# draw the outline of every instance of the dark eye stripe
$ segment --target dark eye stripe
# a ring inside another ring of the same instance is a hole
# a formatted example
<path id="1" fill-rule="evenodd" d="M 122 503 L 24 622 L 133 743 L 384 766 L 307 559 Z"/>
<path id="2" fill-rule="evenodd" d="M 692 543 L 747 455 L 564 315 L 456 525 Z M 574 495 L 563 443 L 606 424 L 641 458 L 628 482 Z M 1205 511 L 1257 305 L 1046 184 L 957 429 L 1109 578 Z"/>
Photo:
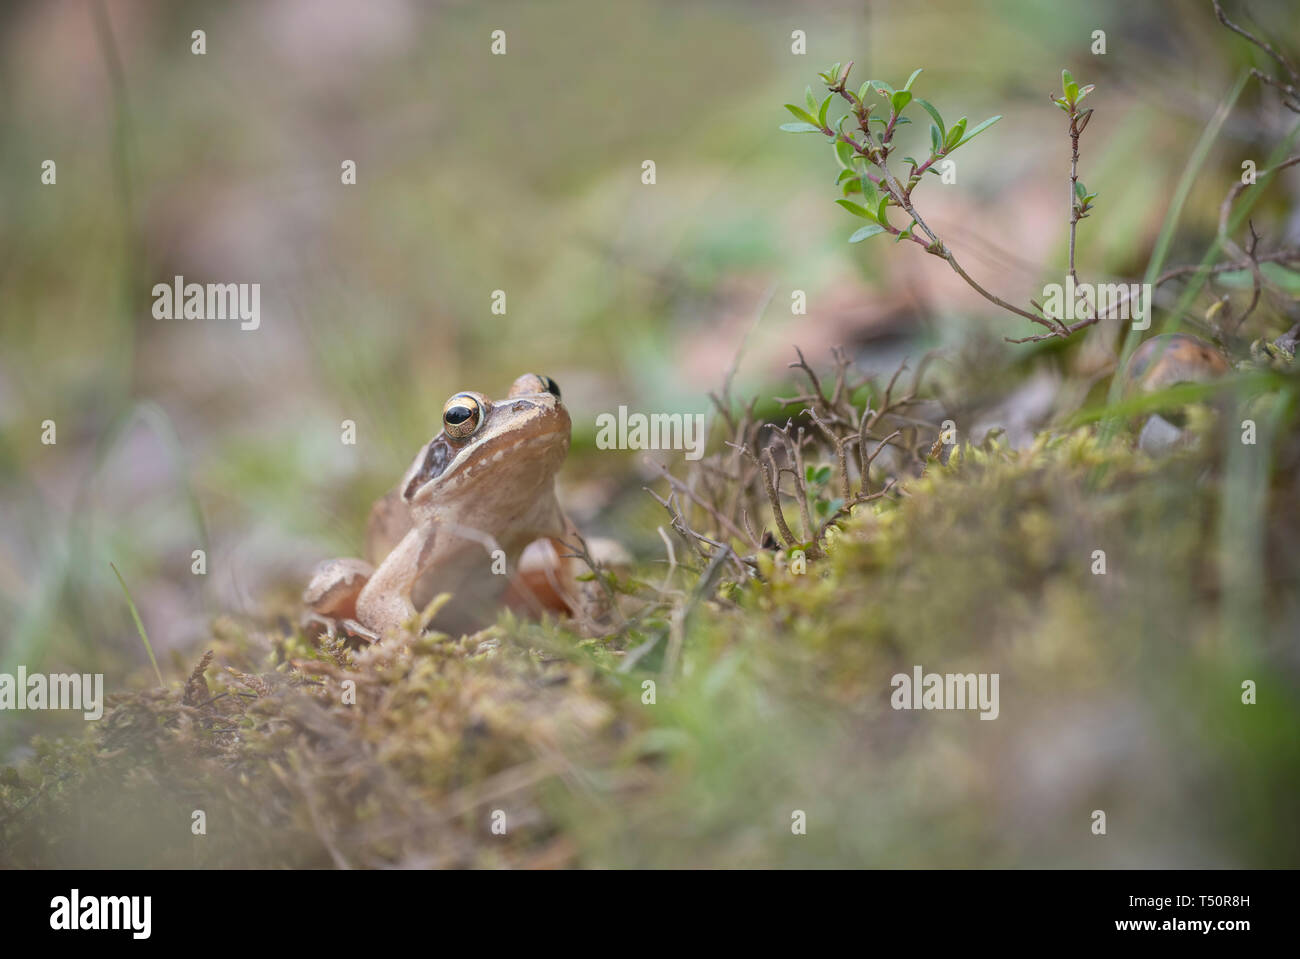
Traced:
<path id="1" fill-rule="evenodd" d="M 432 479 L 442 474 L 451 458 L 453 450 L 450 444 L 440 436 L 429 444 L 426 455 L 420 469 L 407 486 L 403 493 L 403 498 L 409 501 L 420 487 Z"/>

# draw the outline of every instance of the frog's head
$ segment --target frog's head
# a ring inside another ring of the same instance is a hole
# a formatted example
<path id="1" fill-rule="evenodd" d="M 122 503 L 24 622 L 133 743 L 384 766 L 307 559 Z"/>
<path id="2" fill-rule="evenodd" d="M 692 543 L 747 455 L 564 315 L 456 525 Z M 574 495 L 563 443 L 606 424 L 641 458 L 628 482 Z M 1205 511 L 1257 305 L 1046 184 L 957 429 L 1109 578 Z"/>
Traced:
<path id="1" fill-rule="evenodd" d="M 570 441 L 571 421 L 561 400 L 559 386 L 548 376 L 525 374 L 516 379 L 505 399 L 493 401 L 481 393 L 469 391 L 456 393 L 444 403 L 442 431 L 427 444 L 413 462 L 402 483 L 402 498 L 414 507 L 433 505 L 464 494 L 505 503 L 526 498 L 535 490 L 551 482 L 566 455 Z"/>

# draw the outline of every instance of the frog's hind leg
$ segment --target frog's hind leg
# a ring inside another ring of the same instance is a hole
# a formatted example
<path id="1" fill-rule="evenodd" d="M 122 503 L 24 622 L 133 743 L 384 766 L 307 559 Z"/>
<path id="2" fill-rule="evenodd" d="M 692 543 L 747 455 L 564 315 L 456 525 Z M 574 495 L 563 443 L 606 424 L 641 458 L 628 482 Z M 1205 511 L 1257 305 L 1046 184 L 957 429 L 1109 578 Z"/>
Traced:
<path id="1" fill-rule="evenodd" d="M 374 573 L 374 566 L 361 560 L 348 558 L 324 561 L 317 566 L 303 594 L 303 603 L 311 613 L 334 620 L 355 619 L 357 600 L 363 589 Z"/>
<path id="2" fill-rule="evenodd" d="M 567 561 L 560 556 L 560 544 L 555 540 L 547 538 L 531 542 L 522 552 L 503 599 L 508 607 L 525 615 L 538 616 L 544 612 L 569 613 L 573 607 L 570 588 L 566 588 Z"/>
<path id="3" fill-rule="evenodd" d="M 600 583 L 583 578 L 592 571 L 585 561 L 571 552 L 580 538 L 572 524 L 566 524 L 565 539 L 548 537 L 529 544 L 520 557 L 506 597 L 507 605 L 519 612 L 537 615 L 546 611 L 568 613 L 586 629 L 598 631 L 601 624 L 607 621 L 611 612 L 611 602 Z M 625 549 L 613 540 L 594 538 L 585 541 L 588 558 L 601 570 L 626 571 L 631 561 Z"/>

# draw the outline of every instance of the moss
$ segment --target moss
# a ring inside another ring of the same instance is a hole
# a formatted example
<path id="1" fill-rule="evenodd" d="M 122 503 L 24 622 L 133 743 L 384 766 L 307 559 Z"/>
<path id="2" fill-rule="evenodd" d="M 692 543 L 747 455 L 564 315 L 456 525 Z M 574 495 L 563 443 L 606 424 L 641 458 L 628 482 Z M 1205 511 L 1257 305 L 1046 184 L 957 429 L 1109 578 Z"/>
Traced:
<path id="1" fill-rule="evenodd" d="M 1300 766 L 1293 732 L 1299 714 L 1294 652 L 1294 564 L 1271 568 L 1264 633 L 1234 646 L 1222 621 L 1217 523 L 1225 447 L 1209 433 L 1196 448 L 1158 463 L 1081 429 L 1016 452 L 995 441 L 933 461 L 900 498 L 863 504 L 840 522 L 824 556 L 799 576 L 770 552 L 757 555 L 758 578 L 727 583 L 686 613 L 687 591 L 623 634 L 581 640 L 556 622 L 522 622 L 505 615 L 493 629 L 462 639 L 423 635 L 359 652 L 218 622 L 212 652 L 185 684 L 119 698 L 83 738 L 36 742 L 32 761 L 0 774 L 0 840 L 6 865 L 316 866 L 1201 865 L 1296 864 L 1298 841 L 1259 825 L 1286 821 Z M 891 677 L 921 664 L 926 671 L 1000 674 L 1000 718 L 984 723 L 974 713 L 891 710 Z M 1300 524 L 1283 479 L 1270 497 L 1265 553 L 1290 555 Z M 677 670 L 650 656 L 625 673 L 626 649 L 670 632 L 676 614 L 684 626 Z M 1261 706 L 1240 705 L 1240 679 L 1259 682 Z M 1110 836 L 1090 835 L 1092 810 L 1107 810 Z M 191 835 L 192 814 L 204 810 L 207 835 Z M 807 816 L 807 835 L 790 831 L 796 810 Z M 1096 549 L 1106 551 L 1106 574 L 1094 573 Z M 507 832 L 492 832 L 498 809 Z"/>

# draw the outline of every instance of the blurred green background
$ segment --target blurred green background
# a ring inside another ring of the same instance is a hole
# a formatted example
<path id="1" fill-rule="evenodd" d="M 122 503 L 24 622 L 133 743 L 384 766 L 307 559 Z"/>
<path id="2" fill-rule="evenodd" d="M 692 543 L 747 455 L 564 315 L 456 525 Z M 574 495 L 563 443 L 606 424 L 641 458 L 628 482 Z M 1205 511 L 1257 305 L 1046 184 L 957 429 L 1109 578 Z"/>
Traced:
<path id="1" fill-rule="evenodd" d="M 1140 277 L 1186 160 L 1210 115 L 1258 54 L 1217 24 L 1208 3 L 594 2 L 501 3 L 305 0 L 219 4 L 70 0 L 7 4 L 0 24 L 0 669 L 105 671 L 111 691 L 151 674 L 109 562 L 126 580 L 170 679 L 182 675 L 217 613 L 291 617 L 296 594 L 316 560 L 358 553 L 368 504 L 391 485 L 438 424 L 444 398 L 460 388 L 498 394 L 525 370 L 556 377 L 574 418 L 574 459 L 561 476 L 562 496 L 586 530 L 616 535 L 640 555 L 658 554 L 657 513 L 640 488 L 653 473 L 636 453 L 593 454 L 594 417 L 619 407 L 702 412 L 744 341 L 736 395 L 781 392 L 794 342 L 818 363 L 841 343 L 866 367 L 883 369 L 936 344 L 963 356 L 946 370 L 994 391 L 1015 379 L 1028 349 L 1000 341 L 1030 331 L 989 307 L 939 263 L 907 245 L 845 243 L 856 224 L 833 203 L 835 163 L 817 139 L 779 133 L 785 110 L 830 62 L 856 60 L 855 77 L 901 81 L 922 66 L 915 89 L 950 116 L 1005 118 L 959 154 L 956 186 L 927 182 L 917 200 L 969 269 L 1005 298 L 1021 303 L 1064 269 L 1068 138 L 1049 97 L 1064 66 L 1097 87 L 1080 170 L 1100 205 L 1080 230 L 1080 269 L 1091 277 Z M 1185 209 L 1170 263 L 1199 259 L 1243 158 L 1264 160 L 1288 128 L 1253 83 L 1227 121 Z M 262 328 L 242 333 L 235 322 L 152 319 L 150 289 L 179 273 L 194 282 L 260 282 Z M 74 719 L 26 714 L 0 723 L 0 759 L 16 758 L 36 725 L 76 727 Z M 1280 47 L 1300 49 L 1293 4 L 1251 4 Z M 791 315 L 791 290 L 807 291 L 808 316 Z M 507 55 L 490 55 L 491 31 L 506 31 Z M 207 550 L 207 576 L 190 574 L 195 548 Z M 338 441 L 344 419 L 357 422 L 356 446 Z M 794 29 L 807 32 L 807 56 L 791 55 Z M 44 420 L 57 422 L 57 446 L 39 442 Z M 57 185 L 41 185 L 41 163 L 57 162 Z M 1093 30 L 1106 31 L 1107 54 L 1090 54 Z M 190 53 L 194 29 L 206 31 L 207 54 Z M 344 160 L 357 163 L 356 185 L 339 182 Z M 642 161 L 656 162 L 657 183 L 641 183 Z M 496 289 L 507 292 L 507 314 L 490 311 Z M 1278 186 L 1285 206 L 1295 179 Z"/>

